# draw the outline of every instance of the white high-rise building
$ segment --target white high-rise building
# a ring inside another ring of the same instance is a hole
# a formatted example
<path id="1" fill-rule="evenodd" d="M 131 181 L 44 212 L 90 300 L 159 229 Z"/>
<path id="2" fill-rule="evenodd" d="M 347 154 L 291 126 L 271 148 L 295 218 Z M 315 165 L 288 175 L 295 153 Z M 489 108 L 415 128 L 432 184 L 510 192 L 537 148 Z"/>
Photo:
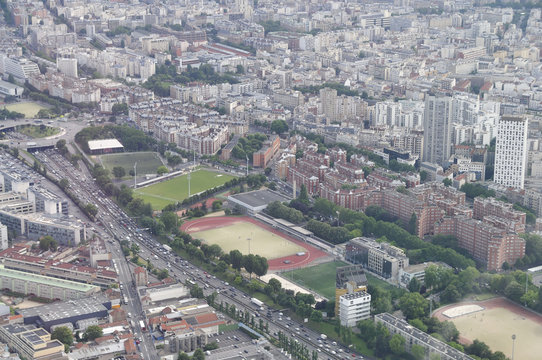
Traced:
<path id="1" fill-rule="evenodd" d="M 427 96 L 425 102 L 424 125 L 424 141 L 423 162 L 434 163 L 441 165 L 449 160 L 451 154 L 452 130 L 452 97 L 443 97 Z"/>
<path id="2" fill-rule="evenodd" d="M 78 75 L 77 59 L 73 58 L 63 58 L 57 57 L 57 69 L 62 73 L 66 75 L 77 79 Z"/>
<path id="3" fill-rule="evenodd" d="M 364 291 L 360 291 L 340 296 L 339 313 L 340 319 L 340 323 L 342 326 L 355 327 L 357 323 L 362 320 L 368 319 L 370 315 L 371 295 Z"/>
<path id="4" fill-rule="evenodd" d="M 500 120 L 497 129 L 494 175 L 494 182 L 512 188 L 523 189 L 526 165 L 527 146 L 528 121 L 525 117 L 519 116 L 503 116 Z"/>
<path id="5" fill-rule="evenodd" d="M 0 223 L 0 250 L 4 250 L 8 248 L 8 235 L 7 226 Z"/>

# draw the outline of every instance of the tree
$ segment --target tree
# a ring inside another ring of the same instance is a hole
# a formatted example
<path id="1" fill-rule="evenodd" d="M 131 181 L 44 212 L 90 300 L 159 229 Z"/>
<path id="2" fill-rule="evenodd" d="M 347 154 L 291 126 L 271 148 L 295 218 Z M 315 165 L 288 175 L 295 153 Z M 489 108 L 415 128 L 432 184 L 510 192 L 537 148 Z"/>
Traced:
<path id="1" fill-rule="evenodd" d="M 398 355 L 404 352 L 405 348 L 405 338 L 398 334 L 394 334 L 391 338 L 389 342 L 389 346 L 391 351 L 395 354 Z"/>
<path id="2" fill-rule="evenodd" d="M 297 199 L 299 201 L 307 205 L 309 204 L 309 199 L 307 189 L 305 185 L 306 184 L 302 184 L 300 189 L 300 193 Z"/>
<path id="3" fill-rule="evenodd" d="M 419 293 L 419 292 L 421 288 L 421 284 L 419 280 L 415 277 L 413 277 L 409 283 L 408 286 L 408 290 L 411 292 L 415 293 Z"/>
<path id="4" fill-rule="evenodd" d="M 428 175 L 427 171 L 423 170 L 421 170 L 420 173 L 420 179 L 421 183 L 424 183 L 426 180 Z"/>
<path id="5" fill-rule="evenodd" d="M 450 179 L 448 178 L 444 178 L 446 179 L 442 179 L 444 180 L 442 181 L 445 186 L 448 187 L 452 185 L 453 183 L 454 182 Z"/>
<path id="6" fill-rule="evenodd" d="M 416 235 L 417 229 L 417 217 L 415 213 L 413 212 L 409 221 L 408 226 L 408 230 L 410 234 Z"/>
<path id="7" fill-rule="evenodd" d="M 217 211 L 221 209 L 222 205 L 222 201 L 220 200 L 214 200 L 212 204 L 212 209 L 213 211 Z"/>
<path id="8" fill-rule="evenodd" d="M 59 327 L 58 327 L 52 332 L 51 337 L 53 339 L 57 339 L 64 344 L 70 346 L 73 344 L 73 334 L 71 330 L 67 327 L 63 326 Z"/>
<path id="9" fill-rule="evenodd" d="M 178 360 L 190 360 L 190 356 L 184 352 L 179 352 L 177 359 Z"/>
<path id="10" fill-rule="evenodd" d="M 157 277 L 158 275 L 158 279 L 160 280 L 167 279 L 165 278 L 169 277 L 169 273 L 167 269 L 163 269 L 159 271 Z"/>
<path id="11" fill-rule="evenodd" d="M 88 214 L 92 216 L 96 216 L 98 212 L 98 208 L 93 204 L 87 203 L 89 204 L 85 205 L 84 209 L 87 213 Z"/>
<path id="12" fill-rule="evenodd" d="M 169 211 L 165 211 L 161 213 L 160 219 L 164 225 L 166 231 L 170 232 L 176 228 L 178 224 L 178 216 L 175 212 Z"/>
<path id="13" fill-rule="evenodd" d="M 157 174 L 160 175 L 160 176 L 169 172 L 168 168 L 166 166 L 162 165 L 157 168 Z"/>
<path id="14" fill-rule="evenodd" d="M 125 176 L 126 174 L 126 172 L 124 168 L 120 166 L 114 166 L 112 170 L 114 176 L 118 179 L 119 179 Z"/>
<path id="15" fill-rule="evenodd" d="M 42 237 L 39 242 L 39 246 L 42 251 L 46 251 L 50 250 L 52 251 L 56 251 L 58 244 L 56 240 L 51 237 L 52 236 L 47 235 L 47 236 Z"/>
<path id="16" fill-rule="evenodd" d="M 401 310 L 407 319 L 421 318 L 425 316 L 428 310 L 429 306 L 428 302 L 423 296 L 418 293 L 405 293 L 399 300 L 399 306 Z"/>
<path id="17" fill-rule="evenodd" d="M 60 188 L 64 190 L 68 188 L 69 184 L 69 180 L 65 178 L 64 178 L 60 180 L 59 184 Z"/>
<path id="18" fill-rule="evenodd" d="M 57 141 L 56 145 L 57 149 L 62 149 L 66 147 L 66 140 L 62 139 L 61 139 Z"/>
<path id="19" fill-rule="evenodd" d="M 271 131 L 277 134 L 281 134 L 287 132 L 289 128 L 287 124 L 284 120 L 274 120 L 271 124 L 271 128 L 270 126 Z"/>
<path id="20" fill-rule="evenodd" d="M 92 341 L 99 337 L 103 336 L 103 330 L 100 326 L 96 325 L 90 325 L 86 330 L 83 335 L 83 339 L 86 341 Z"/>
<path id="21" fill-rule="evenodd" d="M 417 344 L 413 344 L 411 348 L 411 353 L 414 357 L 417 360 L 423 360 L 425 357 L 425 348 L 422 346 Z"/>
<path id="22" fill-rule="evenodd" d="M 243 264 L 243 256 L 240 251 L 236 250 L 231 250 L 229 254 L 230 256 L 230 261 L 233 269 L 240 271 L 241 268 Z"/>
<path id="23" fill-rule="evenodd" d="M 240 75 L 245 73 L 245 71 L 243 65 L 240 65 L 240 64 L 236 66 L 236 74 L 240 74 Z"/>
<path id="24" fill-rule="evenodd" d="M 199 348 L 195 350 L 192 356 L 192 360 L 205 360 L 205 355 L 202 349 L 200 348 Z"/>

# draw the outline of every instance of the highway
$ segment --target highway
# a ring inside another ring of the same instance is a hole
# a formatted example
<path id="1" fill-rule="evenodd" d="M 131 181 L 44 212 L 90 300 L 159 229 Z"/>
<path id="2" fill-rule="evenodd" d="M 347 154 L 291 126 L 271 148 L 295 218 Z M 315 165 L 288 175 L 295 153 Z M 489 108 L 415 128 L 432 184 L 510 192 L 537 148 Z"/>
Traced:
<path id="1" fill-rule="evenodd" d="M 88 171 L 81 161 L 78 170 L 55 150 L 48 150 L 35 155 L 45 165 L 52 174 L 60 179 L 65 178 L 69 180 L 70 187 L 84 203 L 93 203 L 99 208 L 95 226 L 90 225 L 91 229 L 104 238 L 107 242 L 119 271 L 119 277 L 123 292 L 128 298 L 128 305 L 124 305 L 136 325 L 133 330 L 136 337 L 141 339 L 140 349 L 145 359 L 158 359 L 152 340 L 148 332 L 142 332 L 138 324 L 140 320 L 145 320 L 140 301 L 133 283 L 132 273 L 127 262 L 121 251 L 119 242 L 114 239 L 135 241 L 141 248 L 140 255 L 144 258 L 150 258 L 155 268 L 167 268 L 172 276 L 178 281 L 183 283 L 189 279 L 195 282 L 203 289 L 205 296 L 217 291 L 217 304 L 222 301 L 235 305 L 237 309 L 259 316 L 269 323 L 269 332 L 273 335 L 281 331 L 307 345 L 310 352 L 317 349 L 320 359 L 362 359 L 361 355 L 353 354 L 348 348 L 337 345 L 330 341 L 324 341 L 318 340 L 320 335 L 289 318 L 287 313 L 282 314 L 278 311 L 261 311 L 259 315 L 257 305 L 251 303 L 249 295 L 227 284 L 193 265 L 188 261 L 168 252 L 149 234 L 138 230 L 136 222 L 127 216 L 122 209 L 104 194 L 93 181 Z"/>

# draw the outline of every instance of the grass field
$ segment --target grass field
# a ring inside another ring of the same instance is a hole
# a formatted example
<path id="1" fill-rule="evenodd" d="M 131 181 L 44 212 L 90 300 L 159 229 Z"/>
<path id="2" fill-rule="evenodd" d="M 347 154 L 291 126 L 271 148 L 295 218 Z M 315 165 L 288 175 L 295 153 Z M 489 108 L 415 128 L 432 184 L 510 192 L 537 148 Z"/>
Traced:
<path id="1" fill-rule="evenodd" d="M 18 132 L 33 138 L 43 138 L 55 135 L 59 133 L 61 129 L 44 125 L 28 125 L 26 126 L 22 126 L 17 128 Z"/>
<path id="2" fill-rule="evenodd" d="M 282 276 L 308 289 L 312 290 L 329 299 L 334 299 L 335 295 L 336 271 L 337 267 L 348 265 L 348 264 L 341 261 L 333 261 L 317 265 L 281 273 Z"/>
<path id="3" fill-rule="evenodd" d="M 504 308 L 494 308 L 454 318 L 450 320 L 455 324 L 462 337 L 471 340 L 478 339 L 486 343 L 492 351 L 502 351 L 507 357 L 511 357 L 512 349 L 512 334 L 516 335 L 514 358 L 525 360 L 531 360 L 540 359 L 542 351 L 542 325 L 530 319 L 514 313 Z"/>
<path id="4" fill-rule="evenodd" d="M 46 107 L 34 102 L 23 102 L 19 103 L 12 104 L 5 106 L 7 110 L 18 112 L 24 114 L 26 118 L 34 118 L 41 109 L 47 109 L 47 107 Z"/>
<path id="5" fill-rule="evenodd" d="M 298 252 L 305 252 L 304 248 L 292 242 L 256 225 L 249 222 L 238 222 L 233 224 L 213 229 L 196 232 L 190 234 L 195 238 L 200 239 L 209 244 L 218 244 L 222 249 L 226 253 L 236 249 L 245 254 L 249 254 L 249 243 L 248 239 L 250 238 L 250 253 L 272 259 L 278 258 L 295 254 Z"/>
<path id="6" fill-rule="evenodd" d="M 103 166 L 111 172 L 114 167 L 119 166 L 123 167 L 127 174 L 134 168 L 134 164 L 137 160 L 137 174 L 156 174 L 157 168 L 163 164 L 156 152 L 135 152 L 133 153 L 124 153 L 101 155 L 100 160 Z"/>
<path id="7" fill-rule="evenodd" d="M 135 190 L 136 196 L 141 198 L 147 202 L 151 203 L 154 209 L 161 209 L 170 203 L 181 202 L 188 197 L 188 182 L 187 175 L 183 175 L 166 181 Z M 197 170 L 191 174 L 191 195 L 222 185 L 234 177 L 230 175 L 220 174 L 215 172 L 204 170 Z"/>

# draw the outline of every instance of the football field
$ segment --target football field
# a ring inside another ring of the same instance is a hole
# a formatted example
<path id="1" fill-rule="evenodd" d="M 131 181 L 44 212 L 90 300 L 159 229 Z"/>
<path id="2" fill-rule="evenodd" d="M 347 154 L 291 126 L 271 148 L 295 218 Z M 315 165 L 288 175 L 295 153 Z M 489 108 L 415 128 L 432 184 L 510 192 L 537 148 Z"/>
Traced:
<path id="1" fill-rule="evenodd" d="M 155 210 L 161 209 L 171 203 L 181 202 L 188 197 L 188 175 L 182 175 L 172 179 L 140 188 L 134 192 L 136 196 L 142 198 L 145 202 L 150 202 Z M 234 178 L 234 176 L 228 175 L 206 170 L 198 170 L 191 173 L 191 195 L 193 195 L 221 185 Z"/>
<path id="2" fill-rule="evenodd" d="M 314 291 L 328 299 L 335 299 L 336 269 L 338 267 L 349 265 L 341 261 L 332 261 L 317 265 L 284 272 L 280 274 L 282 276 L 310 290 Z"/>
<path id="3" fill-rule="evenodd" d="M 7 110 L 21 113 L 25 115 L 25 118 L 35 118 L 40 109 L 47 109 L 47 107 L 34 102 L 21 102 L 17 103 L 11 104 L 5 106 Z"/>

